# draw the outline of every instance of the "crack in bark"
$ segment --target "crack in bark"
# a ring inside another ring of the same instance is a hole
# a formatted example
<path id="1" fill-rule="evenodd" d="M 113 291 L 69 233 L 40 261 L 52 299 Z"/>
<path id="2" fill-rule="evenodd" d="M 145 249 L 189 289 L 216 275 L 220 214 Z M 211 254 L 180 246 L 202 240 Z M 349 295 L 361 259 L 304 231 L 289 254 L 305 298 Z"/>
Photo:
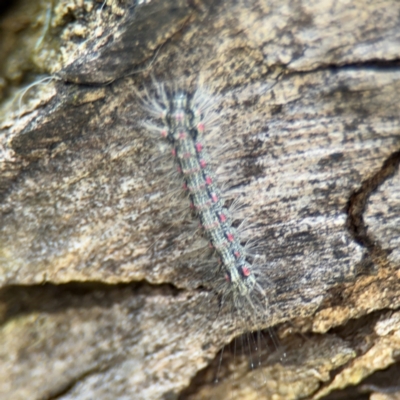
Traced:
<path id="1" fill-rule="evenodd" d="M 15 317 L 36 312 L 42 312 L 53 313 L 65 309 L 73 307 L 79 308 L 84 306 L 79 299 L 87 297 L 88 304 L 99 305 L 106 307 L 112 304 L 116 300 L 111 296 L 102 296 L 101 303 L 96 297 L 90 298 L 94 293 L 99 292 L 104 294 L 113 292 L 122 294 L 125 288 L 132 291 L 132 297 L 143 295 L 149 296 L 156 291 L 158 295 L 162 293 L 166 296 L 175 296 L 184 291 L 168 283 L 158 285 L 150 284 L 144 281 L 128 283 L 108 284 L 101 282 L 92 282 L 71 282 L 59 285 L 48 283 L 41 285 L 22 286 L 17 285 L 13 286 L 6 286 L 0 289 L 0 326 L 5 324 L 10 320 Z"/>
<path id="2" fill-rule="evenodd" d="M 400 58 L 398 59 L 388 60 L 372 59 L 358 62 L 338 64 L 322 64 L 312 69 L 297 70 L 293 69 L 288 69 L 285 76 L 300 75 L 313 74 L 319 72 L 332 70 L 335 71 L 349 69 L 367 69 L 369 68 L 377 70 L 379 69 L 381 70 L 392 69 L 400 67 Z M 290 62 L 285 65 L 286 70 L 292 62 Z"/>
<path id="3" fill-rule="evenodd" d="M 389 266 L 389 262 L 387 258 L 389 252 L 381 247 L 373 238 L 369 236 L 364 219 L 364 214 L 367 203 L 370 197 L 387 179 L 391 178 L 399 167 L 400 163 L 400 150 L 391 155 L 383 164 L 381 169 L 363 182 L 359 190 L 358 190 L 350 196 L 347 209 L 347 227 L 354 240 L 366 249 L 367 253 L 361 263 L 361 271 L 367 269 L 368 270 L 377 266 L 381 267 L 385 267 Z"/>

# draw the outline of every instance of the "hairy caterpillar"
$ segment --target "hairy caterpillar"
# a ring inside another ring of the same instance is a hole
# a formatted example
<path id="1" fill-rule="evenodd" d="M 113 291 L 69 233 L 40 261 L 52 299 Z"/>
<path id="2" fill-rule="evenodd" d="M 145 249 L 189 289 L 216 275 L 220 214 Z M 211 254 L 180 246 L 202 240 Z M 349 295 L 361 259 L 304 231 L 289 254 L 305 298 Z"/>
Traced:
<path id="1" fill-rule="evenodd" d="M 214 363 L 210 365 L 213 384 L 221 384 L 222 389 L 228 382 L 224 382 L 230 355 L 236 370 L 236 361 L 245 360 L 244 365 L 249 361 L 249 371 L 260 368 L 267 348 L 276 350 L 280 347 L 279 340 L 270 328 L 265 333 L 259 329 L 266 314 L 268 301 L 264 283 L 268 280 L 256 260 L 257 256 L 250 250 L 248 243 L 243 244 L 243 237 L 240 226 L 234 223 L 243 219 L 243 215 L 239 218 L 236 200 L 228 207 L 223 199 L 222 187 L 227 176 L 218 174 L 218 168 L 224 160 L 223 151 L 229 153 L 229 147 L 224 149 L 224 143 L 229 140 L 218 128 L 218 117 L 214 113 L 214 99 L 198 89 L 192 92 L 182 89 L 171 89 L 167 86 L 154 83 L 155 89 L 153 94 L 146 90 L 144 95 L 137 94 L 140 98 L 145 109 L 156 120 L 146 121 L 142 124 L 149 132 L 153 132 L 169 144 L 176 169 L 175 180 L 180 182 L 182 191 L 186 196 L 194 219 L 198 220 L 211 249 L 210 260 L 198 259 L 193 261 L 204 268 L 204 281 L 215 280 L 215 291 L 222 305 L 227 307 L 234 326 L 242 335 L 234 339 L 233 345 L 224 345 Z M 166 202 L 166 206 L 171 208 L 171 203 Z M 166 181 L 171 180 L 169 175 Z"/>
<path id="2" fill-rule="evenodd" d="M 213 165 L 216 161 L 209 155 L 205 140 L 206 129 L 212 124 L 213 120 L 207 117 L 211 104 L 210 99 L 199 91 L 191 92 L 183 90 L 170 90 L 161 85 L 157 85 L 156 95 L 152 98 L 148 92 L 141 99 L 146 110 L 161 123 L 156 125 L 152 122 L 142 124 L 148 129 L 156 132 L 170 144 L 172 153 L 180 180 L 183 184 L 182 188 L 189 198 L 190 208 L 194 217 L 200 222 L 204 237 L 208 240 L 209 246 L 213 251 L 214 261 L 205 265 L 219 278 L 224 277 L 216 289 L 217 293 L 221 295 L 222 304 L 227 304 L 242 315 L 250 307 L 252 315 L 256 311 L 261 311 L 259 306 L 265 303 L 266 295 L 258 280 L 257 272 L 253 265 L 254 258 L 248 251 L 246 246 L 241 243 L 238 229 L 234 226 L 235 216 L 225 205 L 223 201 Z M 218 139 L 223 140 L 222 136 Z"/>

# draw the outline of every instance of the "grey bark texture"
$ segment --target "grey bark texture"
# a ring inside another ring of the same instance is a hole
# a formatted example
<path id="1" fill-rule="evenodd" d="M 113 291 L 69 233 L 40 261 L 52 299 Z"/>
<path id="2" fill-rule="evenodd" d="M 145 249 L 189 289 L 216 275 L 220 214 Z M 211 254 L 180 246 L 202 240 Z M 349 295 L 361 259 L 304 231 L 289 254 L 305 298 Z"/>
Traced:
<path id="1" fill-rule="evenodd" d="M 246 0 L 230 1 L 52 1 L 33 4 L 27 0 L 17 4 L 1 16 L 2 89 L 0 151 L 0 400 L 45 399 L 356 399 L 387 400 L 400 398 L 400 249 L 400 123 L 400 3 L 394 0 L 348 1 Z M 175 201 L 168 175 L 159 174 L 158 143 L 141 124 L 148 118 L 136 93 L 153 86 L 151 76 L 157 81 L 208 92 L 218 113 L 219 135 L 214 140 L 224 146 L 218 175 L 229 199 L 239 194 L 243 205 L 237 212 L 249 225 L 242 238 L 258 242 L 269 305 L 261 318 L 241 319 L 222 306 L 203 267 L 188 222 L 178 216 L 186 204 Z"/>

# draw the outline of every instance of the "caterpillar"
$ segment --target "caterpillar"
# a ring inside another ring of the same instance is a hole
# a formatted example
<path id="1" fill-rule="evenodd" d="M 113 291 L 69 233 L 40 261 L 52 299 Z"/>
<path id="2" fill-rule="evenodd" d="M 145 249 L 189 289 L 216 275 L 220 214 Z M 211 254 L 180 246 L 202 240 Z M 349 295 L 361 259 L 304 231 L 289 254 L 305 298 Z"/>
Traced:
<path id="1" fill-rule="evenodd" d="M 204 237 L 209 241 L 209 247 L 213 250 L 215 262 L 207 265 L 211 273 L 216 273 L 217 277 L 224 276 L 223 283 L 216 288 L 217 293 L 221 295 L 222 304 L 230 304 L 234 310 L 238 310 L 242 313 L 244 307 L 250 306 L 252 313 L 256 310 L 260 311 L 260 306 L 266 299 L 265 293 L 257 278 L 257 274 L 245 245 L 242 244 L 238 230 L 233 224 L 235 218 L 225 205 L 220 188 L 217 182 L 210 155 L 204 140 L 208 125 L 207 114 L 212 103 L 209 98 L 199 91 L 190 92 L 182 89 L 169 90 L 159 83 L 156 87 L 156 97 L 152 97 L 147 90 L 141 100 L 146 110 L 162 124 L 155 124 L 146 122 L 142 125 L 150 130 L 155 131 L 169 143 L 183 190 L 187 195 L 193 216 L 199 221 Z"/>

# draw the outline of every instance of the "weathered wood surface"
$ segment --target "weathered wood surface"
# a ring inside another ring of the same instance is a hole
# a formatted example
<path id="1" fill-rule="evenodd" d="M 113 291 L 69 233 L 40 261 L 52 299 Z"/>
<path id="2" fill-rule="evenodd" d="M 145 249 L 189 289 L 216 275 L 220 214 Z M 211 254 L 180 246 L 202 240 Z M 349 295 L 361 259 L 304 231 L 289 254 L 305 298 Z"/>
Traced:
<path id="1" fill-rule="evenodd" d="M 400 3 L 393 1 L 242 1 L 228 2 L 152 1 L 138 5 L 110 2 L 60 3 L 44 6 L 31 15 L 22 7 L 3 17 L 15 44 L 12 49 L 3 46 L 3 75 L 14 85 L 27 71 L 49 73 L 56 79 L 36 86 L 24 94 L 4 85 L 12 101 L 2 103 L 1 148 L 0 315 L 0 399 L 212 399 L 396 399 L 400 390 L 398 386 L 400 343 L 399 249 L 400 71 Z M 219 305 L 197 267 L 180 262 L 191 257 L 190 241 L 181 226 L 168 219 L 171 204 L 150 161 L 155 146 L 139 123 L 145 117 L 132 88 L 150 84 L 149 72 L 158 79 L 204 85 L 214 97 L 220 114 L 221 142 L 227 141 L 229 150 L 223 158 L 222 179 L 242 194 L 245 205 L 241 212 L 254 225 L 248 236 L 259 241 L 265 260 L 270 305 L 262 321 L 246 330 L 278 325 L 279 349 L 265 343 L 251 356 L 262 364 L 251 369 L 247 350 L 235 355 L 226 348 L 217 384 L 213 383 L 221 347 L 243 331 Z M 24 19 L 33 20 L 23 31 L 10 32 L 11 21 Z"/>

